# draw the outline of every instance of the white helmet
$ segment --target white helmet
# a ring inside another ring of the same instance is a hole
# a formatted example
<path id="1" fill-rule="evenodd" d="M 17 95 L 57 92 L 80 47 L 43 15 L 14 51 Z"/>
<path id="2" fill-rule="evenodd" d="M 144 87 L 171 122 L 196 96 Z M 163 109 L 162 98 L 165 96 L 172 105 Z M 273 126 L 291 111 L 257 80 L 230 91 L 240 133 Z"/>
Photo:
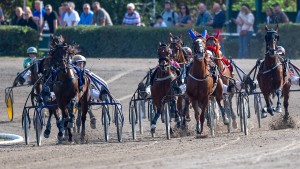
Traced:
<path id="1" fill-rule="evenodd" d="M 80 55 L 74 55 L 72 58 L 72 63 L 74 64 L 78 62 L 84 62 L 85 65 L 86 63 L 86 58 L 84 56 Z"/>
<path id="2" fill-rule="evenodd" d="M 182 48 L 188 56 L 192 56 L 192 50 L 188 47 L 184 47 Z"/>
<path id="3" fill-rule="evenodd" d="M 29 47 L 27 50 L 27 54 L 37 54 L 37 49 L 34 47 Z"/>
<path id="4" fill-rule="evenodd" d="M 285 50 L 282 46 L 278 46 L 277 49 L 277 54 L 284 56 L 285 54 Z"/>

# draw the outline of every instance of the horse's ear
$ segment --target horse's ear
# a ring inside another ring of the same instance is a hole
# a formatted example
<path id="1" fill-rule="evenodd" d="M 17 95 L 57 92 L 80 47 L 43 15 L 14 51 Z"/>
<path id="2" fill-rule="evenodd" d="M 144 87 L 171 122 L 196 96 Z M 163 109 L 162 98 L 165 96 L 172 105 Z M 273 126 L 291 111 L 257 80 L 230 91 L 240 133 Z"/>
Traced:
<path id="1" fill-rule="evenodd" d="M 163 45 L 161 44 L 163 43 L 159 42 L 159 46 Z"/>
<path id="2" fill-rule="evenodd" d="M 265 30 L 268 31 L 269 31 L 269 29 L 267 25 L 265 25 Z"/>
<path id="3" fill-rule="evenodd" d="M 173 37 L 172 33 L 169 33 L 169 42 L 172 42 L 173 41 Z"/>
<path id="4" fill-rule="evenodd" d="M 207 33 L 207 30 L 204 30 L 201 35 L 202 37 L 206 37 Z"/>
<path id="5" fill-rule="evenodd" d="M 206 34 L 206 39 L 210 38 L 209 37 L 209 34 L 207 32 Z"/>
<path id="6" fill-rule="evenodd" d="M 215 36 L 216 39 L 219 39 L 220 32 L 219 30 Z"/>

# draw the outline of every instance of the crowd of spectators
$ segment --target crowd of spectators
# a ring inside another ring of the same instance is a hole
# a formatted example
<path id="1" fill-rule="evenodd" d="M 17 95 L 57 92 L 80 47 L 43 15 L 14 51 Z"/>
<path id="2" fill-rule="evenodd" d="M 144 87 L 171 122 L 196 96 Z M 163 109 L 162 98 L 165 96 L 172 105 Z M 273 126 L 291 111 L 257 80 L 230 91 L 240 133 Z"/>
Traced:
<path id="1" fill-rule="evenodd" d="M 91 4 L 85 3 L 82 7 L 82 12 L 80 15 L 75 9 L 75 4 L 72 2 L 64 2 L 58 9 L 58 14 L 49 3 L 44 8 L 42 2 L 37 0 L 34 4 L 34 12 L 31 11 L 30 7 L 20 8 L 22 7 L 16 7 L 15 11 L 15 15 L 11 20 L 10 24 L 30 27 L 38 31 L 41 35 L 45 29 L 54 34 L 58 26 L 67 27 L 71 26 L 84 25 L 107 26 L 113 26 L 113 23 L 109 14 L 104 8 L 102 8 L 100 3 L 96 1 Z M 204 3 L 198 3 L 197 8 L 198 14 L 193 18 L 187 5 L 183 4 L 179 6 L 179 11 L 178 12 L 174 10 L 171 1 L 166 0 L 164 4 L 164 10 L 156 17 L 155 22 L 150 26 L 157 27 L 189 27 L 212 26 L 214 33 L 218 32 L 222 33 L 226 20 L 226 16 L 222 6 L 216 2 L 210 11 Z M 253 27 L 255 19 L 248 4 L 242 4 L 237 17 L 230 20 L 236 24 L 239 37 L 240 45 L 238 54 L 239 58 L 244 58 L 249 56 L 249 45 L 254 30 Z M 278 3 L 274 3 L 272 7 L 267 7 L 265 11 L 266 17 L 264 23 L 268 24 L 277 23 L 288 23 L 289 19 Z M 128 11 L 125 13 L 121 24 L 129 26 L 141 26 L 144 24 L 141 23 L 142 17 L 136 9 L 134 3 L 130 3 L 126 5 Z M 5 23 L 5 19 L 4 12 L 0 5 L 0 25 Z M 297 15 L 296 23 L 300 23 L 300 10 Z M 219 41 L 222 43 L 223 38 L 221 35 Z"/>

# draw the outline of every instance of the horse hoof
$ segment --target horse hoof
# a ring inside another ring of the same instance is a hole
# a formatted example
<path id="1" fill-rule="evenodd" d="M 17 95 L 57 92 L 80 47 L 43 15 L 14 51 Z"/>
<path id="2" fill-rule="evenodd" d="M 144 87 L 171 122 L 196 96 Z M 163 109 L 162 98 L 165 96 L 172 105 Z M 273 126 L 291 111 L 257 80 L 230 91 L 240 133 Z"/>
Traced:
<path id="1" fill-rule="evenodd" d="M 281 107 L 276 107 L 276 108 L 275 112 L 280 113 L 282 113 L 282 111 Z"/>
<path id="2" fill-rule="evenodd" d="M 186 122 L 190 122 L 191 120 L 191 118 L 190 117 L 186 117 Z"/>
<path id="3" fill-rule="evenodd" d="M 236 120 L 233 120 L 232 123 L 232 127 L 235 129 L 239 128 L 238 127 Z"/>
<path id="4" fill-rule="evenodd" d="M 267 108 L 267 112 L 272 116 L 274 116 L 273 109 L 271 108 Z"/>
<path id="5" fill-rule="evenodd" d="M 44 138 L 49 138 L 50 134 L 50 131 L 49 130 L 45 130 L 44 133 Z"/>
<path id="6" fill-rule="evenodd" d="M 94 118 L 92 118 L 90 122 L 90 126 L 92 129 L 96 129 L 96 119 Z"/>
<path id="7" fill-rule="evenodd" d="M 68 128 L 74 128 L 75 127 L 75 123 L 73 122 L 68 122 L 67 127 Z"/>
<path id="8" fill-rule="evenodd" d="M 155 125 L 151 125 L 151 134 L 153 135 L 155 132 L 156 126 Z"/>
<path id="9" fill-rule="evenodd" d="M 261 117 L 262 119 L 267 117 L 267 113 L 266 112 L 262 112 Z"/>
<path id="10" fill-rule="evenodd" d="M 223 117 L 223 121 L 224 125 L 228 125 L 229 123 L 229 119 L 227 117 Z"/>

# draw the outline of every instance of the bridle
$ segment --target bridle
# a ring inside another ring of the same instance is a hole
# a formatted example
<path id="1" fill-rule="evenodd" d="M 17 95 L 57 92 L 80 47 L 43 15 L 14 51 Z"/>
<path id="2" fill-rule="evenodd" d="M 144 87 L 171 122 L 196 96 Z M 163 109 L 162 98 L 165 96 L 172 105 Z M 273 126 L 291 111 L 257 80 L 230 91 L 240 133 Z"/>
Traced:
<path id="1" fill-rule="evenodd" d="M 277 32 L 272 29 L 266 32 L 268 33 L 265 35 L 266 49 L 266 54 L 267 54 L 272 57 L 275 56 L 276 56 L 275 53 L 277 49 L 277 43 L 279 40 L 279 36 Z"/>
<path id="2" fill-rule="evenodd" d="M 200 38 L 196 38 L 193 42 L 194 58 L 195 59 L 201 62 L 202 61 L 204 60 L 206 55 L 206 50 L 204 45 L 203 47 L 203 43 L 205 43 L 205 41 L 204 40 Z"/>
<path id="3" fill-rule="evenodd" d="M 60 44 L 58 45 L 56 45 L 55 48 L 51 49 L 50 54 L 51 58 L 52 56 L 51 63 L 51 64 L 53 67 L 63 71 L 63 72 L 67 73 L 67 68 L 69 67 L 70 63 L 70 53 L 67 49 L 70 47 L 68 45 Z M 58 54 L 57 55 L 58 50 L 64 51 Z"/>

